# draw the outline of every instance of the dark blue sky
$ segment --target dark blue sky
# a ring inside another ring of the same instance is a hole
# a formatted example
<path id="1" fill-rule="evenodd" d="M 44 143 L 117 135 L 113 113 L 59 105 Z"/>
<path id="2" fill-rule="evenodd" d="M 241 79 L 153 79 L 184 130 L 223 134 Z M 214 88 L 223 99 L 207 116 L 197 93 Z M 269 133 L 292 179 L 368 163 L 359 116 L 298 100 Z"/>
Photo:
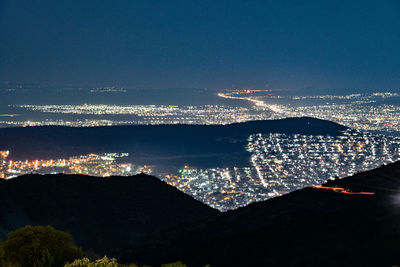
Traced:
<path id="1" fill-rule="evenodd" d="M 133 0 L 101 1 L 68 0 L 64 1 L 0 0 L 0 80 L 41 83 L 78 84 L 102 85 L 115 83 L 124 86 L 143 88 L 166 88 L 170 87 L 213 88 L 247 87 L 256 88 L 298 88 L 310 86 L 324 88 L 346 87 L 365 88 L 400 88 L 400 0 L 359 1 L 291 1 L 181 0 L 137 1 Z"/>

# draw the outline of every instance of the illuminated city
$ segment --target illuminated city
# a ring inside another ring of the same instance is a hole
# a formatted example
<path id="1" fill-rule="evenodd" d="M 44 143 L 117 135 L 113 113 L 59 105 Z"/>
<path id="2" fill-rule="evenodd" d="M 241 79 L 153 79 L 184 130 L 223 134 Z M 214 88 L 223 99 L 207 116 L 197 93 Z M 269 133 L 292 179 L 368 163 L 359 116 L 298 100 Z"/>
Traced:
<path id="1" fill-rule="evenodd" d="M 279 119 L 291 117 L 301 117 L 305 116 L 328 120 L 359 130 L 370 131 L 379 131 L 387 133 L 394 133 L 400 131 L 400 115 L 399 94 L 388 92 L 379 92 L 368 94 L 328 95 L 300 96 L 283 96 L 271 94 L 269 90 L 235 90 L 219 94 L 221 98 L 246 100 L 252 102 L 256 106 L 267 111 L 273 111 L 272 119 Z"/>
<path id="2" fill-rule="evenodd" d="M 68 159 L 59 159 L 37 160 L 31 161 L 27 160 L 23 161 L 14 161 L 8 159 L 9 151 L 0 151 L 0 178 L 9 179 L 26 174 L 53 174 L 57 173 L 72 174 L 81 174 L 101 177 L 120 176 L 128 176 L 143 172 L 144 173 L 151 173 L 151 169 L 146 166 L 140 166 L 128 163 L 118 163 L 117 160 L 128 156 L 128 153 L 120 153 L 92 154 L 76 157 L 71 157 Z"/>
<path id="3" fill-rule="evenodd" d="M 379 167 L 383 164 L 391 163 L 400 159 L 400 138 L 396 137 L 387 137 L 380 135 L 375 135 L 352 130 L 348 130 L 338 137 L 275 134 L 265 135 L 258 134 L 250 136 L 248 149 L 251 153 L 251 160 L 257 172 L 258 177 L 265 187 L 272 188 L 278 192 L 285 192 L 311 185 L 320 184 L 333 177 L 342 178 L 348 176 L 360 171 L 364 171 Z"/>
<path id="4" fill-rule="evenodd" d="M 199 169 L 187 166 L 174 175 L 165 176 L 163 180 L 209 205 L 222 210 L 234 209 L 252 202 L 259 201 L 284 194 L 308 186 L 323 184 L 329 179 L 350 176 L 357 172 L 369 170 L 395 161 L 400 160 L 400 138 L 373 134 L 352 130 L 347 130 L 337 137 L 330 136 L 292 135 L 276 134 L 264 135 L 258 134 L 250 136 L 247 148 L 251 155 L 251 165 L 246 168 L 221 168 Z"/>
<path id="5" fill-rule="evenodd" d="M 97 116 L 116 115 L 127 115 L 132 116 L 130 120 L 122 119 L 81 119 L 75 120 L 55 119 L 47 119 L 40 121 L 17 121 L 13 120 L 7 121 L 0 121 L 0 126 L 6 127 L 15 126 L 39 126 L 52 125 L 81 127 L 100 126 L 123 125 L 144 125 L 167 124 L 216 124 L 221 125 L 238 122 L 271 119 L 272 113 L 265 110 L 262 110 L 257 107 L 238 107 L 213 105 L 195 106 L 155 105 L 132 105 L 128 106 L 114 105 L 101 105 L 85 104 L 83 105 L 22 105 L 17 107 L 25 110 L 53 114 L 95 115 Z"/>
<path id="6" fill-rule="evenodd" d="M 355 129 L 367 131 L 377 131 L 392 134 L 400 131 L 400 106 L 398 102 L 400 97 L 397 93 L 379 92 L 368 94 L 295 96 L 283 96 L 272 90 L 227 90 L 217 94 L 220 98 L 236 100 L 243 100 L 243 105 L 204 105 L 196 106 L 174 105 L 116 105 L 94 104 L 72 105 L 10 105 L 14 113 L 1 115 L 0 127 L 31 126 L 45 126 L 50 125 L 80 127 L 130 125 L 184 124 L 221 125 L 256 120 L 268 120 L 307 116 L 332 121 Z M 44 115 L 53 115 L 39 120 L 35 119 L 25 120 L 19 117 L 18 111 L 25 112 L 37 112 Z M 80 116 L 72 120 L 68 115 Z M 250 107 L 245 103 L 250 102 Z"/>
<path id="7" fill-rule="evenodd" d="M 84 174 L 105 177 L 116 175 L 126 176 L 142 172 L 154 174 L 164 181 L 199 200 L 220 210 L 225 211 L 287 193 L 304 187 L 318 185 L 334 177 L 345 177 L 360 171 L 369 170 L 400 159 L 399 153 L 400 139 L 396 136 L 400 128 L 400 106 L 397 101 L 400 95 L 388 92 L 365 94 L 295 96 L 280 95 L 275 90 L 226 90 L 217 94 L 219 98 L 235 101 L 242 101 L 242 105 L 121 105 L 92 104 L 72 105 L 9 105 L 14 111 L 4 115 L 4 119 L 0 123 L 1 127 L 20 126 L 42 126 L 51 125 L 81 127 L 127 125 L 188 124 L 211 125 L 219 125 L 256 120 L 267 120 L 306 116 L 329 120 L 352 128 L 337 136 L 289 135 L 274 133 L 268 135 L 256 134 L 249 136 L 246 148 L 248 152 L 248 166 L 240 167 L 234 165 L 227 167 L 211 166 L 207 168 L 199 168 L 195 166 L 184 166 L 180 170 L 164 166 L 142 166 L 132 163 L 118 162 L 121 157 L 126 157 L 125 153 L 115 154 L 93 154 L 61 159 L 29 161 L 8 161 L 8 152 L 1 152 L 0 177 L 7 179 L 29 173 L 61 173 Z M 18 111 L 31 112 L 43 115 L 44 119 L 27 121 L 19 118 Z M 101 88 L 92 92 L 101 93 L 119 89 L 115 88 Z M 128 158 L 134 163 L 138 159 Z"/>
<path id="8" fill-rule="evenodd" d="M 58 1 L 0 0 L 0 197 L 0 267 L 151 266 L 171 267 L 218 266 L 363 266 L 400 266 L 400 82 L 400 0 L 376 1 L 245 1 L 148 1 L 144 0 Z"/>
<path id="9" fill-rule="evenodd" d="M 23 174 L 36 173 L 42 174 L 51 173 L 83 174 L 103 177 L 116 176 L 127 176 L 139 173 L 146 173 L 155 175 L 162 180 L 201 201 L 220 210 L 225 211 L 287 193 L 304 187 L 322 184 L 329 179 L 350 176 L 356 172 L 369 170 L 395 161 L 400 160 L 400 137 L 388 136 L 349 129 L 342 132 L 339 136 L 305 135 L 296 134 L 288 135 L 279 133 L 263 134 L 254 134 L 249 136 L 247 142 L 248 159 L 249 165 L 244 167 L 220 167 L 200 168 L 193 166 L 184 166 L 179 170 L 164 166 L 150 166 L 133 164 L 141 158 L 128 157 L 127 153 L 92 154 L 61 159 L 36 160 L 32 161 L 24 160 L 10 160 L 8 151 L 0 152 L 1 161 L 0 170 L 0 177 L 7 179 L 13 178 Z"/>

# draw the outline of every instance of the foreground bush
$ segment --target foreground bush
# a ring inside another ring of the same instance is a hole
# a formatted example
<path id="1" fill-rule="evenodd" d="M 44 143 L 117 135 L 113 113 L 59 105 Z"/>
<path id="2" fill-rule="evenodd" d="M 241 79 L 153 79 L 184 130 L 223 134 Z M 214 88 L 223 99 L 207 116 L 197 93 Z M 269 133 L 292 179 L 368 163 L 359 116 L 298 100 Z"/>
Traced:
<path id="1" fill-rule="evenodd" d="M 23 267 L 27 266 L 38 267 L 62 267 L 66 263 L 74 260 L 83 256 L 82 250 L 74 244 L 73 240 L 71 235 L 62 231 L 57 230 L 50 226 L 26 226 L 8 234 L 8 238 L 2 245 L 2 255 L 5 266 L 18 266 Z"/>
<path id="2" fill-rule="evenodd" d="M 164 264 L 160 267 L 187 267 L 187 265 L 182 263 L 183 262 L 179 261 L 178 262 L 166 264 Z"/>
<path id="3" fill-rule="evenodd" d="M 105 255 L 102 259 L 98 259 L 94 261 L 91 261 L 87 258 L 80 259 L 73 261 L 75 262 L 65 264 L 65 266 L 63 267 L 118 267 L 119 265 L 116 260 L 117 259 L 110 259 L 106 256 Z"/>
<path id="4" fill-rule="evenodd" d="M 101 259 L 99 259 L 92 261 L 88 258 L 78 259 L 71 263 L 66 263 L 64 267 L 139 267 L 138 265 L 134 264 L 126 265 L 117 263 L 117 260 L 113 258 L 111 259 L 106 256 L 105 256 Z M 147 265 L 146 265 L 142 265 L 142 267 L 151 267 Z"/>

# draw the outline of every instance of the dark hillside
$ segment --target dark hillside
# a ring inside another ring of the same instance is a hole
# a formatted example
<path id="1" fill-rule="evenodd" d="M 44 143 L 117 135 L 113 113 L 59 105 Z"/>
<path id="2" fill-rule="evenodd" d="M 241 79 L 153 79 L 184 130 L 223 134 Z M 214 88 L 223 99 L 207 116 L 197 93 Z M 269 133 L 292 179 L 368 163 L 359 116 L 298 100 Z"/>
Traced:
<path id="1" fill-rule="evenodd" d="M 139 175 L 132 177 L 112 177 L 107 179 L 94 177 L 80 176 L 54 175 L 41 176 L 35 175 L 28 175 L 14 179 L 0 182 L 0 239 L 4 239 L 8 232 L 27 224 L 36 225 L 51 225 L 58 229 L 71 233 L 78 244 L 86 250 L 93 250 L 101 255 L 113 248 L 133 243 L 137 244 L 150 235 L 176 226 L 194 222 L 198 220 L 217 213 L 217 211 L 188 196 L 154 177 L 145 175 Z"/>
<path id="2" fill-rule="evenodd" d="M 184 228 L 172 229 L 159 237 L 155 237 L 150 241 L 159 240 L 158 246 L 154 248 L 157 252 L 158 262 L 154 254 L 150 255 L 147 248 L 150 244 L 143 243 L 139 246 L 134 245 L 120 250 L 124 253 L 117 255 L 122 260 L 128 262 L 135 258 L 152 259 L 157 263 L 182 260 L 190 266 L 201 266 L 205 263 L 209 263 L 213 266 L 391 266 L 400 264 L 400 161 L 368 172 L 357 174 L 351 177 L 329 182 L 326 186 L 342 188 L 346 191 L 329 189 L 306 188 L 280 197 L 257 203 L 212 217 L 195 225 Z M 372 195 L 356 194 L 360 192 L 376 193 Z"/>
<path id="3" fill-rule="evenodd" d="M 225 213 L 203 225 L 203 229 L 193 229 L 187 240 L 195 240 L 195 248 L 190 250 L 184 255 L 178 256 L 193 266 L 206 262 L 219 266 L 389 266 L 400 265 L 400 161 L 368 172 L 357 174 L 351 177 L 329 182 L 326 186 L 343 188 L 354 193 L 363 191 L 374 192 L 374 195 L 347 194 L 329 189 L 306 188 L 281 197 L 253 204 L 247 207 Z"/>
<path id="4" fill-rule="evenodd" d="M 325 185 L 336 189 L 307 188 L 276 198 L 224 213 L 219 213 L 152 177 L 143 175 L 126 178 L 113 177 L 109 179 L 80 176 L 51 175 L 45 176 L 27 176 L 7 181 L 0 181 L 0 226 L 2 237 L 9 231 L 26 224 L 48 224 L 71 233 L 79 245 L 88 250 L 118 258 L 121 263 L 140 262 L 156 264 L 181 260 L 190 266 L 204 266 L 207 262 L 213 266 L 391 266 L 400 265 L 400 161 L 377 169 L 332 182 Z M 356 194 L 361 192 L 375 194 Z"/>

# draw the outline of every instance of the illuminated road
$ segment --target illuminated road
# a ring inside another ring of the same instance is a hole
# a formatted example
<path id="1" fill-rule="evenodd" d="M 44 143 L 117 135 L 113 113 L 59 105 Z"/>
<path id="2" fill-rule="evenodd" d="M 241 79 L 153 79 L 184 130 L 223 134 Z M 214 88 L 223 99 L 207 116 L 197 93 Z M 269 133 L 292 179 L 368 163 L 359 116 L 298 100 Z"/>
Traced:
<path id="1" fill-rule="evenodd" d="M 375 195 L 375 193 L 373 192 L 352 192 L 346 189 L 339 187 L 330 187 L 319 185 L 315 185 L 317 186 L 312 186 L 312 188 L 316 189 L 329 190 L 333 190 L 334 192 L 346 194 L 353 195 Z"/>
<path id="2" fill-rule="evenodd" d="M 264 107 L 269 109 L 274 112 L 279 113 L 283 113 L 283 110 L 277 105 L 267 104 L 263 101 L 259 100 L 255 98 L 247 97 L 236 96 L 236 95 L 245 94 L 249 94 L 257 92 L 268 92 L 271 90 L 245 90 L 243 91 L 232 92 L 226 93 L 218 93 L 218 96 L 222 98 L 229 99 L 244 100 L 252 102 L 255 106 Z"/>

